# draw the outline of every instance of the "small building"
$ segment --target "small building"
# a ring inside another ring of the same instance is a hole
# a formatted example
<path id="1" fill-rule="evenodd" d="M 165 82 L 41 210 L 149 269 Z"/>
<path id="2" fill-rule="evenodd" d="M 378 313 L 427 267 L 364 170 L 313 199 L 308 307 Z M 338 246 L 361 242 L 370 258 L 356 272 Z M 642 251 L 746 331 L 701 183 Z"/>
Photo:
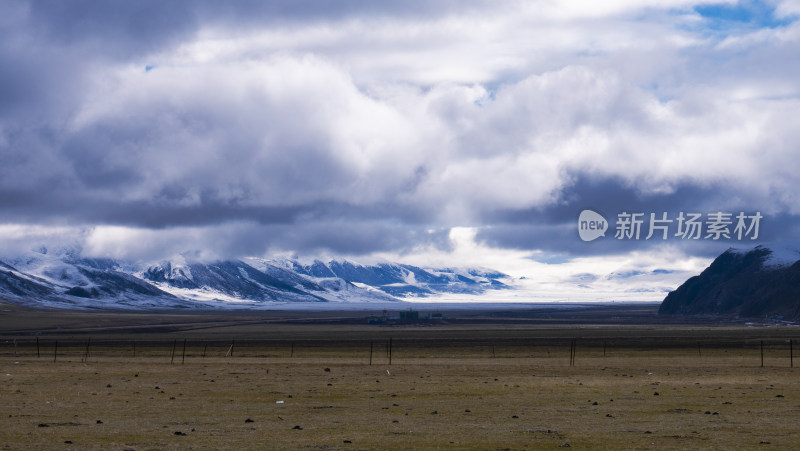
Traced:
<path id="1" fill-rule="evenodd" d="M 419 311 L 409 310 L 407 311 L 403 311 L 399 312 L 400 320 L 402 322 L 415 322 L 419 320 Z"/>

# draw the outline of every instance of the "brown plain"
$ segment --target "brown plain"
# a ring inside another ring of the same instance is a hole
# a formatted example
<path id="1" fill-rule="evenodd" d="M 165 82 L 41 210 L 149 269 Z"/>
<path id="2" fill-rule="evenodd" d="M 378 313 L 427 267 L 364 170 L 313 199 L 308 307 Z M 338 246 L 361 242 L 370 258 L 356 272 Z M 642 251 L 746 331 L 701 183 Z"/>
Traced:
<path id="1" fill-rule="evenodd" d="M 791 327 L 643 325 L 446 324 L 423 327 L 383 327 L 354 324 L 296 324 L 224 317 L 130 317 L 13 311 L 2 316 L 0 339 L 0 449 L 551 449 L 568 446 L 580 449 L 715 449 L 794 448 L 800 441 L 800 369 L 790 367 L 788 341 L 799 334 Z M 575 366 L 570 366 L 569 349 L 575 339 Z M 38 328 L 46 332 L 33 336 L 25 332 Z M 392 338 L 391 366 L 387 345 Z M 172 325 L 172 331 L 152 325 Z M 762 343 L 766 343 L 762 368 Z"/>

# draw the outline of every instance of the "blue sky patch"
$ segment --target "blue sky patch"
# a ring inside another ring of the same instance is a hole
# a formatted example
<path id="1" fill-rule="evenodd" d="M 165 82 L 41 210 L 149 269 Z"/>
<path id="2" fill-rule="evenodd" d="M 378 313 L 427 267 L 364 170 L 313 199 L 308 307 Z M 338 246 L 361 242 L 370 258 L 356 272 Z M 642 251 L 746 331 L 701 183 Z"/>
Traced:
<path id="1" fill-rule="evenodd" d="M 712 30 L 721 31 L 743 28 L 775 28 L 788 25 L 793 20 L 775 17 L 775 7 L 761 1 L 741 1 L 734 4 L 708 4 L 695 7 L 694 10 L 705 19 L 705 26 Z"/>

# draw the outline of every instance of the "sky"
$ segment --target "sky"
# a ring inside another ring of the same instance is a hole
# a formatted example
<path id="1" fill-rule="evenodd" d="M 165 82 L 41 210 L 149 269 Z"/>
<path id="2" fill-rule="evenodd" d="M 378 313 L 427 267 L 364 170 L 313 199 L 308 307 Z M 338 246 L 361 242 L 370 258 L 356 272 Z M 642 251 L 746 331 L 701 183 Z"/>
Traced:
<path id="1" fill-rule="evenodd" d="M 485 266 L 507 272 L 529 288 L 524 296 L 557 296 L 565 290 L 590 298 L 643 297 L 658 299 L 727 248 L 797 239 L 800 215 L 797 113 L 800 108 L 800 1 L 617 0 L 613 1 L 232 1 L 5 1 L 0 2 L 0 254 L 22 253 L 41 246 L 77 246 L 84 255 L 148 261 L 188 253 L 204 260 L 256 255 L 401 261 L 426 266 Z M 605 237 L 586 243 L 578 237 L 577 215 L 587 208 L 613 223 L 620 213 L 666 214 L 674 221 L 680 212 L 762 214 L 758 239 L 679 239 L 643 239 L 616 239 L 613 224 Z"/>

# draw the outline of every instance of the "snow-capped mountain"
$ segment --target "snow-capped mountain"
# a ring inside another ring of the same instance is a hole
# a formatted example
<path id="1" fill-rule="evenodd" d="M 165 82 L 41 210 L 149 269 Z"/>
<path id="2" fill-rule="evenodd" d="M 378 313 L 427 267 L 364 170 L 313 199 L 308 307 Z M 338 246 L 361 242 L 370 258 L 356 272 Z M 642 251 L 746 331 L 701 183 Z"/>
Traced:
<path id="1" fill-rule="evenodd" d="M 800 253 L 800 246 L 789 244 L 771 244 L 758 246 L 752 249 L 730 249 L 719 256 L 699 275 L 689 279 L 665 298 L 659 310 L 659 314 L 705 315 L 718 315 L 751 318 L 768 316 L 800 319 Z"/>
<path id="2" fill-rule="evenodd" d="M 443 292 L 471 294 L 479 293 L 489 289 L 497 289 L 508 288 L 499 279 L 506 277 L 504 274 L 494 271 L 475 269 L 455 269 L 451 268 L 431 270 L 427 270 L 411 265 L 387 263 L 366 266 L 346 261 L 335 260 L 325 263 L 318 260 L 309 265 L 302 265 L 294 261 L 292 268 L 297 273 L 313 277 L 334 277 L 374 287 L 395 296 L 424 296 Z"/>
<path id="3" fill-rule="evenodd" d="M 507 288 L 499 279 L 506 275 L 493 271 L 470 269 L 424 269 L 413 266 L 389 263 L 367 266 L 347 261 L 314 262 L 308 266 L 292 260 L 252 258 L 211 262 L 194 261 L 181 257 L 149 264 L 135 263 L 110 259 L 84 258 L 74 251 L 49 252 L 44 249 L 24 256 L 0 260 L 0 300 L 39 307 L 72 308 L 266 308 L 293 303 L 371 303 L 398 302 L 403 297 L 415 297 L 446 293 L 479 293 L 486 290 Z"/>

